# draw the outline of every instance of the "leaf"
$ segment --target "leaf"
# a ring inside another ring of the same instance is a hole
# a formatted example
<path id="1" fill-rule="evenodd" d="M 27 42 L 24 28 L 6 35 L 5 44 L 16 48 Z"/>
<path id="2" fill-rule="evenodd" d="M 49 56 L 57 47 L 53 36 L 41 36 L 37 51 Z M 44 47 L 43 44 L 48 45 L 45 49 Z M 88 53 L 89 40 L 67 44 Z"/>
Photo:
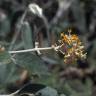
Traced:
<path id="1" fill-rule="evenodd" d="M 58 96 L 58 94 L 56 90 L 50 87 L 45 87 L 47 88 L 42 89 L 36 93 L 37 94 L 35 95 L 40 94 L 40 96 Z"/>
<path id="2" fill-rule="evenodd" d="M 7 36 L 8 32 L 10 32 L 10 23 L 7 17 L 1 22 L 0 23 L 0 36 L 5 37 Z M 5 15 L 5 14 L 4 13 L 4 15 Z M 2 18 L 1 17 L 1 19 L 2 19 Z"/>
<path id="3" fill-rule="evenodd" d="M 19 78 L 17 74 L 18 74 L 18 73 L 16 65 L 12 62 L 10 54 L 8 52 L 4 51 L 5 52 L 0 52 L 0 86 L 3 86 L 10 82 L 13 82 Z M 10 78 L 11 78 L 11 79 L 10 80 Z"/>
<path id="4" fill-rule="evenodd" d="M 24 48 L 27 49 L 33 48 L 32 35 L 32 33 L 31 28 L 28 22 L 26 21 L 25 20 L 22 28 L 22 39 L 24 44 Z"/>
<path id="5" fill-rule="evenodd" d="M 10 62 L 11 61 L 9 53 L 5 51 L 1 52 L 0 53 L 0 66 L 2 64 L 6 64 Z"/>
<path id="6" fill-rule="evenodd" d="M 40 57 L 32 54 L 30 53 L 24 53 L 22 54 L 16 55 L 15 59 L 16 57 L 16 62 L 25 68 L 30 72 L 34 74 L 40 74 L 38 75 L 43 74 L 48 74 L 48 70 L 47 66 L 45 66 L 44 62 L 43 62 L 41 58 L 40 60 Z"/>

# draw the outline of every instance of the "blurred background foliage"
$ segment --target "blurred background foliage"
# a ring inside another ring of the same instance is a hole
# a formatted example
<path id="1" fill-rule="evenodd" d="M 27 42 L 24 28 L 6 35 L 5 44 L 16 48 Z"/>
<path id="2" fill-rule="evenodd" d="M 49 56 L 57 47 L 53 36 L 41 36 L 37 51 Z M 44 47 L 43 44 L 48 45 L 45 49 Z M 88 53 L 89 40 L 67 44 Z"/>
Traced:
<path id="1" fill-rule="evenodd" d="M 15 92 L 17 90 L 21 88 L 26 84 L 30 82 L 33 84 L 35 83 L 38 84 L 38 83 L 43 85 L 50 86 L 52 88 L 42 90 L 39 92 L 43 92 L 43 96 L 57 96 L 57 93 L 62 95 L 59 96 L 96 96 L 96 1 L 94 0 L 0 0 L 0 93 L 2 94 Z M 60 33 L 63 32 L 67 33 L 67 31 L 70 27 L 72 30 L 73 35 L 74 33 L 78 35 L 82 41 L 85 47 L 87 54 L 87 59 L 83 61 L 79 60 L 78 61 L 77 63 L 73 64 L 64 64 L 62 54 L 57 54 L 56 52 L 52 51 L 41 51 L 41 54 L 39 55 L 35 52 L 15 54 L 9 54 L 8 51 L 13 50 L 27 49 L 34 48 L 35 46 L 35 42 L 39 42 L 39 47 L 47 47 L 52 45 L 55 44 L 60 37 Z M 43 9 L 43 16 L 41 17 L 29 11 L 27 13 L 24 19 L 23 17 L 24 15 L 25 10 L 27 10 L 28 5 L 32 3 L 35 3 Z M 26 92 L 29 92 L 29 90 L 33 90 L 40 86 L 39 85 L 35 88 L 31 89 L 25 88 Z M 6 48 L 4 49 L 6 50 L 2 51 L 2 47 Z M 29 87 L 31 86 L 30 84 Z"/>

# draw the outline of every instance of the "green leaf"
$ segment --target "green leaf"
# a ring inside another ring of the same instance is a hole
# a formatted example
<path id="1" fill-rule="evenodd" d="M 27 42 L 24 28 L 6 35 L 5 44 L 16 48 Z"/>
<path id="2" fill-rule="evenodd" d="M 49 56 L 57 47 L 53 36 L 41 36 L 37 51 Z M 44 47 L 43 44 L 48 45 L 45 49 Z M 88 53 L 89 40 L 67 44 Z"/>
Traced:
<path id="1" fill-rule="evenodd" d="M 27 49 L 33 48 L 32 35 L 31 27 L 30 26 L 28 22 L 26 21 L 25 21 L 22 28 L 22 39 L 24 44 L 24 48 Z"/>
<path id="2" fill-rule="evenodd" d="M 16 62 L 25 68 L 30 72 L 34 74 L 39 74 L 37 75 L 44 74 L 48 74 L 48 70 L 47 66 L 45 66 L 44 62 L 41 60 L 39 56 L 34 55 L 30 53 L 25 53 L 21 54 L 16 55 L 15 59 L 16 57 Z"/>
<path id="3" fill-rule="evenodd" d="M 10 32 L 10 23 L 7 17 L 0 23 L 0 36 L 5 37 L 7 36 L 8 32 Z"/>
<path id="4" fill-rule="evenodd" d="M 4 52 L 0 52 L 0 86 L 3 86 L 10 82 L 14 82 L 14 81 L 18 79 L 16 78 L 19 78 L 17 74 L 18 74 L 17 67 L 16 66 L 11 59 L 11 57 L 9 53 L 5 51 Z M 11 78 L 11 79 L 10 80 L 10 78 Z"/>
<path id="5" fill-rule="evenodd" d="M 2 52 L 0 52 L 0 65 L 3 64 L 9 64 L 7 63 L 11 62 L 10 56 L 8 52 L 4 51 Z"/>
<path id="6" fill-rule="evenodd" d="M 39 96 L 58 96 L 58 94 L 56 90 L 50 87 L 45 87 L 47 88 L 41 89 L 41 90 L 36 93 L 38 94 L 42 94 Z"/>

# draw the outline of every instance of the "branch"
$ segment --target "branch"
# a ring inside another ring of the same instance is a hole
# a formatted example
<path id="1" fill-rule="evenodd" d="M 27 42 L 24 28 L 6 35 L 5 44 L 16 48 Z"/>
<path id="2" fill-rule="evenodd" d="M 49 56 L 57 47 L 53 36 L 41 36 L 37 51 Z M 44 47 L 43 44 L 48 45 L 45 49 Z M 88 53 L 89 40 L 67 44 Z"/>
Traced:
<path id="1" fill-rule="evenodd" d="M 39 48 L 36 47 L 36 48 L 24 50 L 14 51 L 9 51 L 10 54 L 15 53 L 22 53 L 31 52 L 38 51 L 36 52 L 47 50 L 52 50 L 52 49 L 56 51 L 58 51 L 58 49 L 62 46 L 55 46 L 57 47 L 53 46 L 51 47 Z"/>

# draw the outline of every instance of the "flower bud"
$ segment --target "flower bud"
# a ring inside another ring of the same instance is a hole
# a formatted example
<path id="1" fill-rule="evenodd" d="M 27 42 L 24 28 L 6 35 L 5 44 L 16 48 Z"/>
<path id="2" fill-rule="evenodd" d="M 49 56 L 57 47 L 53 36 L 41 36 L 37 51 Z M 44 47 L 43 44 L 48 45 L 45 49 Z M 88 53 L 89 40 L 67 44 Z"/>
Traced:
<path id="1" fill-rule="evenodd" d="M 30 11 L 34 14 L 40 16 L 38 17 L 42 17 L 43 13 L 42 7 L 41 9 L 37 4 L 33 3 L 34 4 L 29 4 L 29 6 L 28 7 Z"/>

